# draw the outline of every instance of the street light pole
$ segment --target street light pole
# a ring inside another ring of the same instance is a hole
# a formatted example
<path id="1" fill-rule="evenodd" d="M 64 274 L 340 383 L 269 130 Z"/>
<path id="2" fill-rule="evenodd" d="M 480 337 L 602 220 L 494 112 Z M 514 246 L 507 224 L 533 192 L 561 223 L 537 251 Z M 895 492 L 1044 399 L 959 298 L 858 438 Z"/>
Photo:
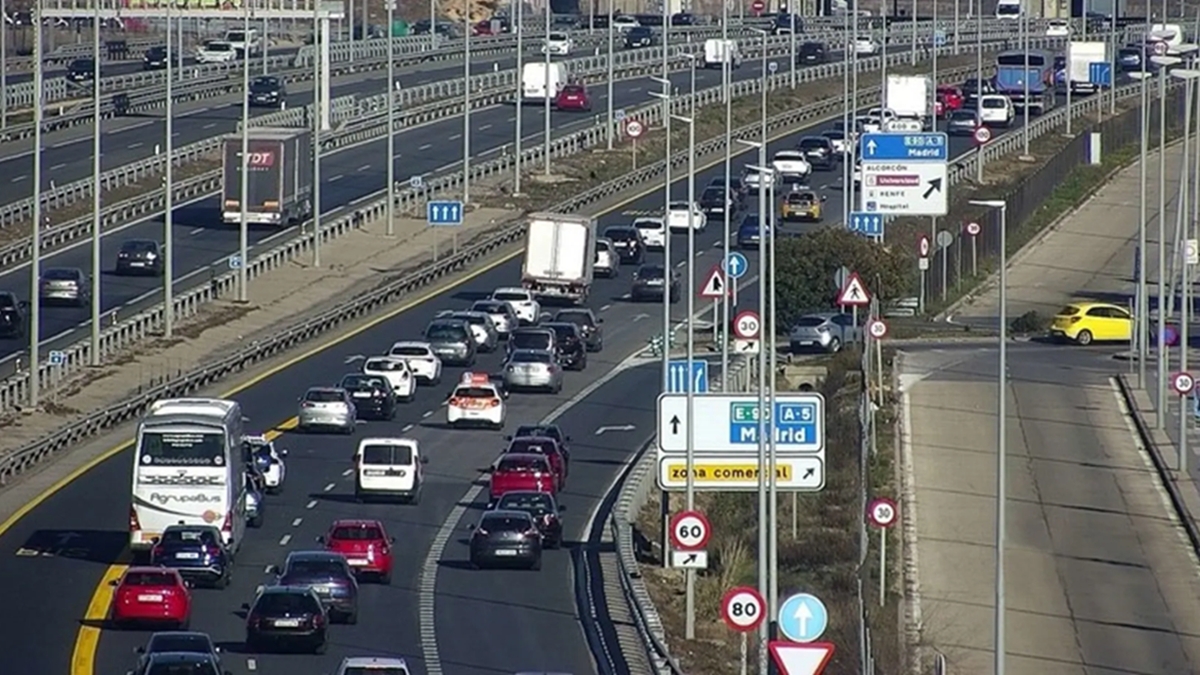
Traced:
<path id="1" fill-rule="evenodd" d="M 664 236 L 664 280 L 665 288 L 662 305 L 662 358 L 663 392 L 671 391 L 670 374 L 669 369 L 671 336 L 670 289 L 671 274 L 673 269 L 671 253 L 671 233 L 668 222 L 670 209 L 672 176 L 671 152 L 672 116 L 668 114 L 664 118 L 665 144 L 665 153 L 664 208 L 662 221 Z M 663 101 L 665 109 L 669 112 L 671 105 L 671 84 L 669 79 L 652 77 L 652 80 L 662 85 L 663 92 L 650 92 L 650 95 Z"/>
<path id="2" fill-rule="evenodd" d="M 395 50 L 393 30 L 395 5 L 398 0 L 384 0 L 387 4 L 386 8 L 387 36 L 387 89 L 388 93 L 387 102 L 387 168 L 386 172 L 387 188 L 387 199 L 385 216 L 386 220 L 386 236 L 391 237 L 395 235 L 395 226 L 394 222 L 396 194 L 395 167 L 395 99 L 397 92 L 395 73 Z"/>
<path id="3" fill-rule="evenodd" d="M 697 218 L 693 208 L 695 201 L 695 118 L 675 115 L 673 119 L 687 123 L 689 132 L 688 169 L 687 272 L 687 370 L 689 374 L 686 389 L 687 419 L 693 419 L 695 388 L 690 375 L 695 357 L 694 335 L 695 293 L 695 227 Z M 686 606 L 685 639 L 695 640 L 695 570 L 689 569 L 685 571 L 685 602 Z M 687 427 L 686 485 L 686 507 L 689 511 L 695 509 L 694 462 L 694 425 L 690 423 Z M 664 277 L 664 292 L 669 296 L 672 268 L 668 259 Z"/>
<path id="4" fill-rule="evenodd" d="M 1160 121 L 1157 233 L 1158 237 L 1158 261 L 1156 346 L 1157 366 L 1156 428 L 1165 431 L 1167 414 L 1167 380 L 1168 356 L 1165 343 L 1165 327 L 1168 317 L 1166 310 L 1168 304 L 1166 280 L 1167 271 L 1165 222 L 1166 214 L 1166 103 L 1166 79 L 1169 68 L 1181 62 L 1178 57 L 1164 56 L 1151 57 L 1152 62 L 1160 67 L 1158 71 L 1159 89 L 1159 123 Z"/>
<path id="5" fill-rule="evenodd" d="M 1180 170 L 1180 223 L 1184 232 L 1182 239 L 1184 245 L 1178 249 L 1181 256 L 1180 265 L 1181 290 L 1180 317 L 1180 372 L 1188 372 L 1189 325 L 1191 310 L 1191 276 L 1192 265 L 1185 247 L 1192 235 L 1195 213 L 1189 216 L 1188 212 L 1192 178 L 1189 168 L 1193 99 L 1196 79 L 1200 77 L 1200 70 L 1179 69 L 1171 71 L 1171 75 L 1185 81 L 1185 115 L 1182 160 Z M 1182 398 L 1179 416 L 1179 436 L 1177 468 L 1180 475 L 1187 475 L 1189 445 L 1188 438 L 1189 417 L 1182 407 Z M 1197 158 L 1200 159 L 1200 148 L 1197 148 Z M 1200 205 L 1200 195 L 1195 200 Z"/>
<path id="6" fill-rule="evenodd" d="M 607 143 L 607 150 L 612 151 L 614 147 L 614 137 L 616 133 L 615 125 L 614 92 L 614 48 L 615 30 L 613 24 L 612 0 L 609 0 L 608 34 L 607 69 L 607 98 L 606 102 L 607 114 L 607 131 L 606 135 Z M 596 14 L 593 10 L 590 14 Z M 664 51 L 667 45 L 663 45 Z"/>
<path id="7" fill-rule="evenodd" d="M 32 247 L 30 269 L 30 320 L 29 345 L 29 408 L 36 409 L 39 404 L 40 388 L 39 368 L 40 300 L 39 285 L 40 279 L 42 210 L 41 200 L 43 117 L 44 91 L 42 30 L 41 2 L 34 2 L 32 7 L 34 76 L 33 81 L 33 125 L 34 129 L 33 180 Z"/>
<path id="8" fill-rule="evenodd" d="M 551 4 L 549 0 L 545 0 L 545 11 L 544 15 L 545 25 L 545 40 L 543 49 L 545 53 L 545 69 L 544 73 L 545 85 L 543 144 L 544 150 L 544 174 L 549 177 L 552 171 L 551 154 L 551 109 L 554 96 L 550 90 L 551 79 L 550 74 L 551 65 L 550 42 L 551 12 Z"/>
<path id="9" fill-rule="evenodd" d="M 465 27 L 464 50 L 464 91 L 463 132 L 463 153 L 462 157 L 463 173 L 463 198 L 464 210 L 470 202 L 470 136 L 471 128 L 470 124 L 471 114 L 471 54 L 470 50 L 472 26 L 471 17 L 469 12 L 470 4 L 468 2 L 464 14 Z"/>
<path id="10" fill-rule="evenodd" d="M 731 63 L 732 54 L 728 47 L 729 2 L 722 2 L 722 96 L 725 106 L 724 183 L 723 197 L 725 201 L 722 216 L 723 224 L 722 257 L 722 265 L 727 267 L 730 255 L 731 217 L 732 204 L 731 195 L 732 132 Z M 730 326 L 731 304 L 731 294 L 727 293 L 722 296 L 721 303 L 722 311 L 721 315 L 722 327 L 720 332 L 721 342 L 723 391 L 728 391 L 730 382 L 728 377 L 729 349 L 728 331 Z M 695 64 L 693 59 L 693 73 Z M 737 281 L 731 282 L 736 285 Z"/>
<path id="11" fill-rule="evenodd" d="M 243 32 L 242 67 L 242 115 L 240 167 L 239 224 L 239 264 L 237 270 L 237 302 L 248 303 L 248 240 L 249 160 L 249 129 L 250 125 L 249 102 L 250 66 L 249 41 L 249 3 L 244 3 L 242 7 Z"/>
<path id="12" fill-rule="evenodd" d="M 92 78 L 93 115 L 92 208 L 91 256 L 90 341 L 90 365 L 95 368 L 101 365 L 100 343 L 102 298 L 101 244 L 102 240 L 101 153 L 101 105 L 100 2 L 93 2 L 93 50 L 94 56 Z"/>
<path id="13" fill-rule="evenodd" d="M 174 330 L 173 267 L 173 172 L 173 87 L 174 67 L 172 55 L 171 3 L 167 2 L 165 11 L 167 28 L 166 33 L 166 67 L 165 90 L 166 101 L 165 134 L 165 150 L 166 158 L 164 183 L 165 191 L 163 270 L 164 306 L 164 337 L 171 338 Z M 182 49 L 182 43 L 177 48 Z"/>
<path id="14" fill-rule="evenodd" d="M 514 153 L 514 196 L 521 196 L 522 166 L 522 144 L 523 124 L 522 115 L 524 103 L 523 84 L 524 80 L 523 69 L 523 41 L 524 29 L 522 23 L 522 12 L 523 0 L 519 0 L 515 3 L 516 7 L 516 20 L 512 29 L 517 33 L 516 48 L 516 68 L 515 72 L 516 88 L 515 134 Z"/>
<path id="15" fill-rule="evenodd" d="M 321 77 L 329 74 L 321 71 L 322 59 L 314 58 L 313 69 L 314 76 L 313 105 L 313 178 L 312 182 L 313 262 L 314 267 L 321 267 L 321 228 L 322 224 L 321 205 L 321 166 L 322 136 L 324 109 L 329 103 L 321 94 L 326 90 L 321 83 Z M 330 39 L 329 30 L 329 17 L 319 18 L 320 3 L 313 3 L 314 30 L 319 29 L 323 46 Z M 431 33 L 435 26 L 431 23 Z"/>

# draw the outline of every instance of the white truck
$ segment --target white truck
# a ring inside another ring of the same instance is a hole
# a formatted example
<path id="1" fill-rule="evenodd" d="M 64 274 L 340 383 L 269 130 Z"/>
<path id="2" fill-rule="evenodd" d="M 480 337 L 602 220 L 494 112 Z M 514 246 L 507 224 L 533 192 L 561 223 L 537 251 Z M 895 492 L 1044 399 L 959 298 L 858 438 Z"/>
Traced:
<path id="1" fill-rule="evenodd" d="M 704 68 L 709 69 L 722 68 L 727 61 L 731 68 L 740 68 L 742 61 L 739 43 L 735 40 L 707 39 L 704 46 Z"/>
<path id="2" fill-rule="evenodd" d="M 1110 63 L 1106 43 L 1101 41 L 1093 42 L 1072 41 L 1068 43 L 1066 75 L 1069 81 L 1069 87 L 1073 93 L 1093 93 L 1099 89 L 1099 85 L 1091 81 L 1091 63 Z"/>
<path id="3" fill-rule="evenodd" d="M 884 99 L 886 108 L 894 113 L 894 121 L 902 124 L 888 124 L 888 131 L 911 131 L 932 130 L 933 118 L 930 107 L 932 99 L 932 82 L 929 76 L 889 75 L 887 79 Z M 919 128 L 913 129 L 917 124 Z"/>
<path id="4" fill-rule="evenodd" d="M 529 216 L 526 245 L 522 271 L 522 286 L 532 292 L 540 299 L 564 299 L 579 304 L 586 302 L 593 279 L 597 224 L 595 219 L 571 214 L 535 213 Z"/>
<path id="5" fill-rule="evenodd" d="M 544 104 L 548 98 L 552 104 L 561 90 L 569 81 L 569 75 L 566 65 L 560 62 L 552 63 L 548 65 L 543 62 L 525 63 L 522 72 L 522 102 Z"/>

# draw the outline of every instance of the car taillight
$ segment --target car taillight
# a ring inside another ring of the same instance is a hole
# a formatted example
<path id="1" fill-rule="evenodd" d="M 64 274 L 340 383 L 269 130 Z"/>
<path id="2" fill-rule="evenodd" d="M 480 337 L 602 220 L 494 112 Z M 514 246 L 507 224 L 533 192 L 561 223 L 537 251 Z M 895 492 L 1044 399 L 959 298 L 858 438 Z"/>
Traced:
<path id="1" fill-rule="evenodd" d="M 215 557 L 220 555 L 221 551 L 219 547 L 215 545 L 208 545 L 205 550 L 206 554 L 210 556 Z"/>
<path id="2" fill-rule="evenodd" d="M 490 407 L 498 407 L 501 403 L 500 399 L 491 399 L 489 403 Z"/>
<path id="3" fill-rule="evenodd" d="M 462 405 L 462 400 L 456 397 L 452 397 L 447 404 L 454 407 L 458 407 Z"/>
<path id="4" fill-rule="evenodd" d="M 321 628 L 324 624 L 324 617 L 319 614 L 315 614 L 312 619 L 312 625 L 316 628 Z"/>
<path id="5" fill-rule="evenodd" d="M 477 535 L 486 537 L 489 533 L 485 530 L 481 528 L 476 530 Z"/>
<path id="6" fill-rule="evenodd" d="M 536 527 L 531 529 L 524 532 L 524 536 L 531 538 L 536 537 L 540 537 L 540 532 Z"/>
<path id="7" fill-rule="evenodd" d="M 131 505 L 129 515 L 129 527 L 131 531 L 138 531 L 142 529 L 140 523 L 136 510 Z"/>
<path id="8" fill-rule="evenodd" d="M 247 623 L 249 627 L 257 628 L 261 623 L 261 619 L 258 615 L 251 613 L 247 618 Z"/>
<path id="9" fill-rule="evenodd" d="M 304 402 L 301 404 L 301 408 L 305 408 L 305 409 L 314 407 L 314 404 L 310 402 Z"/>
<path id="10" fill-rule="evenodd" d="M 1078 316 L 1074 316 L 1069 318 L 1068 323 L 1073 324 L 1081 320 L 1083 318 Z"/>
<path id="11" fill-rule="evenodd" d="M 163 545 L 159 544 L 154 546 L 151 550 L 151 557 L 152 561 L 161 558 L 164 553 Z"/>
<path id="12" fill-rule="evenodd" d="M 228 511 L 223 521 L 221 529 L 222 533 L 232 535 L 233 529 L 233 511 Z"/>

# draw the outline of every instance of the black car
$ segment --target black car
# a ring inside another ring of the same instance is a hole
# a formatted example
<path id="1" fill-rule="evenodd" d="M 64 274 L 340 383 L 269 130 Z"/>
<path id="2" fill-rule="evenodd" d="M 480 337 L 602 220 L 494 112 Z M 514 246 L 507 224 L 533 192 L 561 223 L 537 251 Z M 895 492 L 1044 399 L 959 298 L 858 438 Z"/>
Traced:
<path id="1" fill-rule="evenodd" d="M 590 26 L 595 29 L 600 29 L 607 30 L 611 23 L 609 14 L 595 14 L 589 19 L 590 23 Z"/>
<path id="2" fill-rule="evenodd" d="M 96 61 L 91 58 L 78 58 L 70 62 L 67 69 L 66 77 L 69 81 L 79 83 L 92 81 L 95 75 Z"/>
<path id="3" fill-rule="evenodd" d="M 561 547 L 563 538 L 563 524 L 558 514 L 565 509 L 557 504 L 555 498 L 548 493 L 537 491 L 516 491 L 506 493 L 497 501 L 494 510 L 505 511 L 521 511 L 529 514 L 541 533 L 544 549 L 556 549 Z"/>
<path id="4" fill-rule="evenodd" d="M 634 275 L 630 293 L 630 301 L 637 302 L 648 300 L 662 300 L 664 293 L 664 281 L 667 273 L 662 265 L 648 264 L 640 267 Z M 678 274 L 672 269 L 669 293 L 669 301 L 674 304 L 680 300 L 681 292 L 681 283 Z"/>
<path id="5" fill-rule="evenodd" d="M 624 43 L 625 48 L 636 48 L 649 47 L 655 45 L 658 41 L 657 36 L 651 28 L 643 26 L 631 27 L 625 34 Z"/>
<path id="6" fill-rule="evenodd" d="M 611 241 L 622 264 L 641 264 L 645 258 L 646 247 L 644 239 L 641 233 L 637 228 L 630 226 L 613 226 L 605 229 L 603 237 Z"/>
<path id="7" fill-rule="evenodd" d="M 722 215 L 728 210 L 733 212 L 734 201 L 724 186 L 709 186 L 704 189 L 699 199 L 700 210 L 707 215 L 711 216 L 716 215 Z"/>
<path id="8" fill-rule="evenodd" d="M 798 34 L 804 32 L 804 26 L 802 18 L 794 14 L 786 13 L 780 13 L 775 16 L 773 27 L 773 31 L 775 35 L 783 35 Z"/>
<path id="9" fill-rule="evenodd" d="M 520 564 L 532 570 L 540 570 L 543 545 L 542 533 L 529 512 L 515 510 L 491 510 L 483 514 L 470 539 L 470 564 L 476 568 L 513 564 Z"/>
<path id="10" fill-rule="evenodd" d="M 224 544 L 219 530 L 213 525 L 181 525 L 168 526 L 155 542 L 150 554 L 150 564 L 177 570 L 184 579 L 195 584 L 201 584 L 222 588 L 229 585 L 233 566 L 231 553 Z"/>
<path id="11" fill-rule="evenodd" d="M 541 325 L 546 328 L 553 330 L 557 338 L 557 350 L 559 361 L 566 370 L 583 371 L 587 366 L 587 350 L 581 330 L 575 323 L 561 322 L 549 322 Z"/>
<path id="12" fill-rule="evenodd" d="M 797 50 L 796 65 L 814 65 L 827 63 L 829 59 L 829 54 L 826 45 L 820 42 L 805 42 L 799 46 Z"/>
<path id="13" fill-rule="evenodd" d="M 152 634 L 145 646 L 139 647 L 135 650 L 139 657 L 138 664 L 134 672 L 140 674 L 155 655 L 167 653 L 208 655 L 220 665 L 220 648 L 215 645 L 208 634 L 195 631 L 163 631 Z"/>
<path id="14" fill-rule="evenodd" d="M 673 26 L 692 26 L 697 25 L 697 18 L 695 14 L 688 12 L 674 13 L 670 18 L 670 24 Z"/>
<path id="15" fill-rule="evenodd" d="M 26 334 L 28 302 L 19 300 L 11 291 L 0 291 L 0 338 L 22 338 Z"/>
<path id="16" fill-rule="evenodd" d="M 553 322 L 560 323 L 571 323 L 576 325 L 581 333 L 588 352 L 600 352 L 603 348 L 603 318 L 598 318 L 590 309 L 584 308 L 561 309 L 553 318 Z"/>
<path id="17" fill-rule="evenodd" d="M 806 159 L 814 170 L 831 170 L 837 167 L 838 156 L 830 139 L 823 136 L 807 136 L 802 138 L 798 144 L 797 149 L 804 154 Z"/>
<path id="18" fill-rule="evenodd" d="M 178 53 L 171 53 L 169 56 L 165 47 L 161 46 L 156 46 L 148 49 L 143 56 L 143 70 L 161 70 L 166 69 L 171 62 L 178 62 Z"/>
<path id="19" fill-rule="evenodd" d="M 282 569 L 278 571 L 277 584 L 284 586 L 304 586 L 313 588 L 323 605 L 328 608 L 331 619 L 349 624 L 357 624 L 358 600 L 358 584 L 345 558 L 340 554 L 324 551 L 297 551 L 289 554 Z"/>
<path id="20" fill-rule="evenodd" d="M 165 265 L 162 251 L 159 243 L 153 240 L 139 239 L 133 239 L 122 242 L 118 251 L 115 266 L 115 273 L 119 275 L 147 274 L 156 276 L 160 276 L 164 273 Z"/>
<path id="21" fill-rule="evenodd" d="M 729 197 L 733 202 L 732 207 L 735 211 L 741 208 L 748 190 L 740 175 L 730 175 L 728 182 L 723 176 L 712 179 L 708 184 L 705 189 L 712 188 L 729 188 Z"/>
<path id="22" fill-rule="evenodd" d="M 993 80 L 989 78 L 980 79 L 978 78 L 967 78 L 960 87 L 966 99 L 972 100 L 981 95 L 995 93 L 996 89 Z"/>
<path id="23" fill-rule="evenodd" d="M 131 675 L 228 675 L 228 671 L 221 670 L 219 661 L 215 655 L 189 652 L 159 652 L 147 657 L 143 665 Z"/>
<path id="24" fill-rule="evenodd" d="M 356 413 L 360 419 L 391 420 L 395 418 L 398 403 L 394 390 L 384 378 L 374 375 L 352 373 L 344 376 L 338 386 L 349 392 L 355 405 Z"/>
<path id="25" fill-rule="evenodd" d="M 243 605 L 246 614 L 246 645 L 252 652 L 279 645 L 302 645 L 317 654 L 324 654 L 327 644 L 327 633 L 330 619 L 324 604 L 313 589 L 308 585 L 294 586 L 267 586 L 259 594 L 252 605 Z"/>
<path id="26" fill-rule="evenodd" d="M 286 86 L 282 79 L 275 76 L 264 76 L 257 77 L 250 83 L 249 92 L 249 105 L 254 106 L 279 107 L 285 104 L 287 95 Z"/>

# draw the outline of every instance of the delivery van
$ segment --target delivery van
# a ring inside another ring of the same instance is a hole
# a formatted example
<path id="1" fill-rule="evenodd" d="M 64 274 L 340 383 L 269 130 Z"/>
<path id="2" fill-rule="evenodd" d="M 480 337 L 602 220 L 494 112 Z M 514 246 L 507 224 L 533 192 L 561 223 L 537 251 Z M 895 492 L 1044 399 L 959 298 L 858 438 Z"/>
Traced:
<path id="1" fill-rule="evenodd" d="M 522 72 L 522 102 L 531 103 L 544 103 L 548 100 L 552 103 L 560 91 L 568 82 L 569 78 L 566 65 L 562 63 L 550 63 L 538 62 L 524 64 Z"/>
<path id="2" fill-rule="evenodd" d="M 704 68 L 709 69 L 722 68 L 727 61 L 731 68 L 740 68 L 742 60 L 739 43 L 735 40 L 707 39 L 704 46 Z"/>

